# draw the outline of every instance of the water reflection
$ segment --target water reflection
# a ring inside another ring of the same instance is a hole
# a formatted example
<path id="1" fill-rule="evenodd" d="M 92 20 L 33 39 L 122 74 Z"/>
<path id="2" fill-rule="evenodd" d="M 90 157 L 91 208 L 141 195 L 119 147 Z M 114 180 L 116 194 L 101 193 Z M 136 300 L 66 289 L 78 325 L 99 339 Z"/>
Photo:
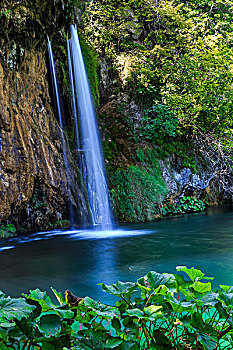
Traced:
<path id="1" fill-rule="evenodd" d="M 118 280 L 133 281 L 152 270 L 160 272 L 175 272 L 175 266 L 182 265 L 192 266 L 202 269 L 207 276 L 215 276 L 214 284 L 215 288 L 220 284 L 233 284 L 233 218 L 232 211 L 228 208 L 214 208 L 203 214 L 192 215 L 163 220 L 150 224 L 128 225 L 121 229 L 115 231 L 111 231 L 107 234 L 89 231 L 57 231 L 42 233 L 29 237 L 15 238 L 4 243 L 0 247 L 0 261 L 1 283 L 0 289 L 13 296 L 17 296 L 21 293 L 38 287 L 43 290 L 47 290 L 52 286 L 61 291 L 69 289 L 78 296 L 88 295 L 106 302 L 110 301 L 107 294 L 102 292 L 97 282 L 113 283 Z"/>

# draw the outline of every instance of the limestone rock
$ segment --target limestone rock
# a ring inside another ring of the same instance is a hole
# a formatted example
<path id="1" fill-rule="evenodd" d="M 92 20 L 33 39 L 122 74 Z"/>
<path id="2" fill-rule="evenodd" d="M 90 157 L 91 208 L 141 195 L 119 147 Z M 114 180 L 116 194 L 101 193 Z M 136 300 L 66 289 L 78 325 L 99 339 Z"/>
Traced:
<path id="1" fill-rule="evenodd" d="M 60 128 L 54 114 L 51 89 L 49 82 L 49 75 L 47 57 L 46 34 L 53 35 L 57 29 L 65 25 L 64 15 L 61 4 L 54 6 L 53 0 L 46 1 L 42 0 L 29 1 L 23 0 L 12 3 L 10 18 L 2 15 L 1 20 L 0 34 L 1 38 L 0 43 L 0 222 L 6 222 L 10 219 L 17 227 L 22 226 L 27 230 L 49 229 L 55 221 L 69 219 L 67 180 L 65 168 L 63 160 Z M 69 181 L 71 185 L 72 201 L 78 223 L 82 222 L 82 216 L 88 215 L 88 209 L 81 203 L 80 182 L 78 172 L 74 170 L 70 153 L 67 145 L 69 167 L 71 168 Z M 3 0 L 2 9 L 4 10 L 8 2 Z"/>

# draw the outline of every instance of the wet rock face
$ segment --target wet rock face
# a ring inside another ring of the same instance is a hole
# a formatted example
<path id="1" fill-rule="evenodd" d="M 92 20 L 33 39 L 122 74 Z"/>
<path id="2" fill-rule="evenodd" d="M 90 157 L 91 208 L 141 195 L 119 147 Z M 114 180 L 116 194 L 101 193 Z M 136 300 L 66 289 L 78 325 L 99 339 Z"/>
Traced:
<path id="1" fill-rule="evenodd" d="M 45 190 L 49 204 L 53 196 L 53 188 L 57 188 L 61 187 L 65 193 L 66 180 L 63 167 L 63 163 L 60 151 L 60 138 L 59 129 L 50 105 L 51 103 L 49 95 L 48 86 L 45 79 L 47 71 L 43 55 L 32 51 L 25 51 L 23 61 L 18 71 L 9 67 L 5 71 L 0 64 L 0 99 L 1 103 L 0 107 L 1 149 L 1 155 L 0 165 L 1 169 L 0 192 L 1 199 L 0 212 L 0 216 L 1 220 L 17 215 L 17 211 L 22 211 L 22 208 L 27 206 L 34 193 L 35 178 Z M 60 195 L 60 205 L 64 207 L 65 203 L 64 198 Z M 14 57 L 12 57 L 12 65 L 14 61 Z"/>
<path id="2" fill-rule="evenodd" d="M 48 78 L 50 74 L 47 70 L 46 41 L 45 31 L 57 26 L 57 19 L 62 20 L 62 16 L 55 13 L 53 1 L 12 1 L 12 17 L 1 18 L 2 24 L 1 31 L 6 41 L 0 45 L 0 223 L 9 220 L 17 226 L 21 226 L 27 230 L 50 229 L 54 223 L 69 218 L 67 190 L 67 179 L 63 160 L 60 128 L 54 115 L 50 93 Z M 87 214 L 87 208 L 81 208 L 79 182 L 78 175 L 75 171 L 71 171 L 70 180 L 73 196 L 72 200 L 78 224 L 82 221 L 82 216 Z M 30 23 L 36 24 L 30 29 Z M 9 5 L 9 1 L 4 2 Z"/>
<path id="3" fill-rule="evenodd" d="M 216 180 L 214 174 L 209 171 L 202 169 L 199 174 L 194 173 L 188 168 L 176 169 L 172 161 L 168 159 L 165 165 L 164 161 L 160 160 L 160 165 L 163 177 L 169 191 L 166 198 L 168 202 L 176 202 L 179 197 L 188 196 L 193 196 L 199 199 L 203 199 L 208 201 L 212 205 L 220 203 L 228 198 L 226 192 L 225 194 L 220 191 Z"/>
<path id="4" fill-rule="evenodd" d="M 43 49 L 44 36 L 48 35 L 50 36 L 57 32 L 66 25 L 66 13 L 63 5 L 63 1 L 45 0 L 1 0 L 0 32 L 1 42 L 1 47 L 7 44 L 11 44 L 15 42 L 21 47 L 29 49 L 35 48 Z"/>

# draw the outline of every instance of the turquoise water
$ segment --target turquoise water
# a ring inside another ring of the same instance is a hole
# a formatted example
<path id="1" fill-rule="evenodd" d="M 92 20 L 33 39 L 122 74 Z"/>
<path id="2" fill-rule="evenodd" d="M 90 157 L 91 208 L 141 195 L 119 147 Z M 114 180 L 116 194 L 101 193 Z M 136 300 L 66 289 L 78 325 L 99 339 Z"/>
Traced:
<path id="1" fill-rule="evenodd" d="M 109 284 L 118 280 L 127 281 L 134 281 L 151 270 L 162 272 L 175 272 L 175 266 L 182 265 L 199 268 L 208 276 L 214 276 L 213 287 L 217 288 L 219 284 L 233 284 L 233 212 L 230 207 L 210 208 L 207 212 L 193 215 L 189 215 L 161 220 L 154 223 L 124 226 L 115 231 L 102 232 L 94 231 L 57 231 L 40 233 L 28 237 L 14 238 L 0 244 L 0 289 L 12 296 L 19 296 L 21 292 L 26 292 L 37 287 L 43 290 L 48 290 L 52 286 L 60 291 L 70 290 L 79 297 L 88 295 L 93 298 L 105 302 L 112 301 L 107 294 L 102 292 L 97 283 L 102 282 Z"/>

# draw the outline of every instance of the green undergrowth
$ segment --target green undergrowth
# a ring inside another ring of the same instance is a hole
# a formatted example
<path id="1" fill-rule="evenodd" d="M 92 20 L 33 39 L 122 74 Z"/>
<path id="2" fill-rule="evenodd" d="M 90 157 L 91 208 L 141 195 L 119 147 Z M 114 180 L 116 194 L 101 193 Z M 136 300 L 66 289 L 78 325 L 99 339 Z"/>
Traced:
<path id="1" fill-rule="evenodd" d="M 49 228 L 52 229 L 59 228 L 63 228 L 70 227 L 71 226 L 71 222 L 68 220 L 58 220 L 52 223 L 49 223 Z"/>
<path id="2" fill-rule="evenodd" d="M 78 298 L 68 291 L 64 295 L 51 288 L 57 299 L 54 303 L 46 293 L 38 289 L 30 291 L 29 295 L 23 294 L 22 298 L 10 298 L 0 291 L 0 350 L 18 349 L 31 350 L 102 350 L 106 349 L 125 350 L 228 350 L 233 348 L 233 325 L 232 286 L 221 285 L 217 291 L 213 291 L 211 287 L 211 277 L 206 277 L 200 270 L 183 266 L 177 266 L 177 274 L 159 273 L 152 271 L 135 282 L 123 282 L 119 281 L 114 284 L 108 285 L 100 283 L 103 291 L 108 293 L 117 299 L 114 305 L 103 304 L 88 297 Z"/>
<path id="3" fill-rule="evenodd" d="M 14 225 L 12 224 L 5 224 L 7 225 L 2 224 L 0 227 L 0 238 L 8 238 L 14 236 L 16 233 L 16 229 Z"/>
<path id="4" fill-rule="evenodd" d="M 156 214 L 156 204 L 162 202 L 167 193 L 167 188 L 161 174 L 161 170 L 158 163 L 157 154 L 155 150 L 148 148 L 146 150 L 138 149 L 137 154 L 138 161 L 136 165 L 129 166 L 125 168 L 118 168 L 111 176 L 111 198 L 114 211 L 119 220 L 129 222 L 133 222 L 153 220 Z"/>
<path id="5" fill-rule="evenodd" d="M 161 215 L 162 216 L 166 216 L 177 215 L 187 213 L 193 213 L 203 211 L 205 210 L 208 204 L 209 203 L 204 202 L 200 199 L 195 198 L 195 197 L 184 196 L 179 199 L 177 203 L 164 205 L 164 206 L 159 207 L 159 211 Z"/>
<path id="6" fill-rule="evenodd" d="M 142 120 L 142 124 L 139 133 L 140 137 L 147 140 L 151 141 L 155 141 L 161 135 L 164 137 L 175 137 L 177 134 L 178 119 L 175 116 L 173 112 L 168 109 L 166 105 L 153 103 L 155 104 L 151 108 L 144 111 L 144 115 Z"/>
<path id="7" fill-rule="evenodd" d="M 182 167 L 186 167 L 191 168 L 194 173 L 199 171 L 200 162 L 196 162 L 196 154 L 191 150 L 190 145 L 177 141 L 169 145 L 164 143 L 163 147 L 143 145 L 137 148 L 132 156 L 134 164 L 123 167 L 112 168 L 109 172 L 110 180 L 110 188 L 111 200 L 114 213 L 118 220 L 124 222 L 135 222 L 152 221 L 161 217 L 189 213 L 193 213 L 203 211 L 207 208 L 208 203 L 196 198 L 193 196 L 182 196 L 175 198 L 172 203 L 166 203 L 166 197 L 168 189 L 162 176 L 159 160 L 166 160 L 169 155 L 175 155 L 175 157 L 179 157 Z"/>

